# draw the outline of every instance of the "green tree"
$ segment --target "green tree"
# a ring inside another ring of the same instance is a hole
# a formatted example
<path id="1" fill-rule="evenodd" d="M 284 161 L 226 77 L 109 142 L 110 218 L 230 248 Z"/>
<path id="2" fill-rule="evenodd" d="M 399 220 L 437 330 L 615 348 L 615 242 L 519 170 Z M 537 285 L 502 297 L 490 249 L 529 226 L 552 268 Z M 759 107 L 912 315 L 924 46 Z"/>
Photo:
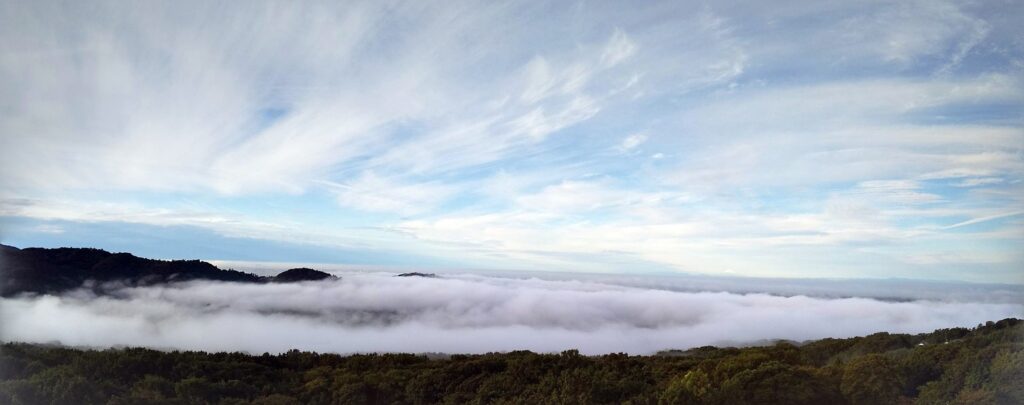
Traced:
<path id="1" fill-rule="evenodd" d="M 175 391 L 178 397 L 194 404 L 203 404 L 212 402 L 216 397 L 213 386 L 205 378 L 199 377 L 191 377 L 179 381 L 175 386 Z"/>
<path id="2" fill-rule="evenodd" d="M 843 402 L 842 397 L 836 388 L 829 385 L 826 380 L 812 373 L 805 368 L 775 361 L 770 361 L 754 369 L 741 372 L 727 380 L 714 396 L 714 402 L 724 404 L 784 404 L 801 405 L 838 404 Z"/>
<path id="3" fill-rule="evenodd" d="M 680 376 L 673 379 L 659 397 L 659 402 L 665 404 L 696 404 L 700 403 L 702 398 L 707 395 L 711 388 L 711 383 L 710 378 L 706 372 L 699 368 L 695 368 Z"/>
<path id="4" fill-rule="evenodd" d="M 1000 352 L 993 360 L 991 368 L 989 385 L 994 393 L 998 403 L 1015 404 L 1024 404 L 1024 350 L 1018 350 L 1014 352 L 1006 351 Z"/>
<path id="5" fill-rule="evenodd" d="M 901 392 L 902 383 L 896 367 L 888 358 L 878 354 L 871 354 L 850 360 L 846 365 L 842 379 L 841 386 L 842 393 L 852 405 L 881 405 L 897 403 Z"/>
<path id="6" fill-rule="evenodd" d="M 293 397 L 288 396 L 280 394 L 272 394 L 267 396 L 254 399 L 250 404 L 253 405 L 300 405 L 302 403 Z"/>
<path id="7" fill-rule="evenodd" d="M 130 394 L 133 399 L 150 400 L 154 401 L 174 397 L 174 384 L 162 377 L 153 375 L 146 375 L 132 386 Z"/>

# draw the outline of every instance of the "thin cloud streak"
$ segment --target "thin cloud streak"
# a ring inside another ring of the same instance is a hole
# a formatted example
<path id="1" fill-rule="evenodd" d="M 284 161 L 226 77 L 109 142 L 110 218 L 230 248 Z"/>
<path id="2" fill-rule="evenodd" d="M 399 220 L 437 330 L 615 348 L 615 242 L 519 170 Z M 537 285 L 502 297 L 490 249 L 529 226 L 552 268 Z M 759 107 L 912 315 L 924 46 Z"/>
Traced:
<path id="1" fill-rule="evenodd" d="M 1024 214 L 1024 211 L 1018 211 L 1016 212 L 1012 212 L 1006 213 L 987 216 L 983 217 L 975 218 L 957 223 L 943 228 L 944 229 L 953 229 L 961 227 L 994 220 L 999 219 L 1017 216 L 1023 214 Z"/>

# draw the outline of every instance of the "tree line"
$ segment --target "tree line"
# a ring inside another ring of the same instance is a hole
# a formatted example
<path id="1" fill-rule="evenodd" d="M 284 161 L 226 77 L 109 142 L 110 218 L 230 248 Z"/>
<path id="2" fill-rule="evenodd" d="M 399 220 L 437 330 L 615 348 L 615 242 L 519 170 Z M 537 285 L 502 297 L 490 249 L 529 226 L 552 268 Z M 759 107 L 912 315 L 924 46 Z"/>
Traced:
<path id="1" fill-rule="evenodd" d="M 572 350 L 556 354 L 541 354 L 523 351 L 477 355 L 428 356 L 407 354 L 375 354 L 341 355 L 294 351 L 279 354 L 209 353 L 198 351 L 161 351 L 139 348 L 88 350 L 48 345 L 6 343 L 0 346 L 0 404 L 369 404 L 498 403 L 761 404 L 1024 404 L 1024 323 L 1013 318 L 969 328 L 943 329 L 920 335 L 879 333 L 864 337 L 819 340 L 797 344 L 782 342 L 769 346 L 738 348 L 703 347 L 684 351 L 667 351 L 645 357 L 614 354 L 587 357 Z"/>

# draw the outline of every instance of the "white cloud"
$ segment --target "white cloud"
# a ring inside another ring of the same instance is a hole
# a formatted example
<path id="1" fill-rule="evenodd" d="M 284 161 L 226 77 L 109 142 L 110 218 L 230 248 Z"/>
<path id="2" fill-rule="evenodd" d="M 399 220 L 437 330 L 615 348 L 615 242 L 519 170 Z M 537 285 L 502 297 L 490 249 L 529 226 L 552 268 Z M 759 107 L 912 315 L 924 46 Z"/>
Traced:
<path id="1" fill-rule="evenodd" d="M 491 162 L 522 146 L 594 116 L 608 95 L 604 85 L 593 85 L 588 79 L 627 59 L 635 47 L 622 30 L 614 30 L 584 50 L 550 47 L 528 64 L 523 105 L 514 108 L 486 103 L 502 98 L 519 80 L 514 59 L 495 66 L 489 59 L 506 57 L 489 44 L 491 33 L 518 22 L 501 17 L 505 9 L 411 7 L 385 8 L 355 3 L 339 9 L 321 4 L 279 11 L 267 4 L 233 9 L 206 8 L 211 21 L 188 12 L 162 12 L 170 4 L 128 7 L 112 3 L 86 9 L 15 6 L 2 25 L 25 28 L 4 38 L 0 63 L 7 95 L 20 101 L 3 115 L 4 184 L 15 187 L 181 191 L 232 194 L 262 192 L 303 192 L 317 180 L 328 179 L 337 165 L 359 165 L 362 157 L 378 157 L 371 165 L 387 165 L 386 171 L 408 165 L 441 169 L 449 151 L 472 157 L 459 166 Z M 454 78 L 453 71 L 487 69 L 487 76 L 471 83 Z M 425 134 L 395 136 L 396 126 L 412 123 Z M 34 24 L 64 16 L 69 24 Z M 526 41 L 521 36 L 501 38 L 512 43 Z M 397 24 L 413 14 L 417 24 Z M 407 160 L 410 148 L 423 161 Z M 50 52 L 63 47 L 74 52 Z"/>
<path id="2" fill-rule="evenodd" d="M 606 45 L 600 59 L 603 66 L 613 66 L 618 64 L 633 55 L 637 48 L 637 45 L 621 29 L 617 29 Z"/>
<path id="3" fill-rule="evenodd" d="M 828 266 L 831 276 L 865 274 L 872 268 L 880 269 L 874 276 L 909 275 L 920 269 L 906 268 L 905 263 L 921 264 L 921 248 L 931 243 L 979 243 L 992 238 L 1019 239 L 1019 235 L 949 234 L 950 227 L 938 226 L 952 218 L 993 216 L 991 208 L 944 207 L 948 202 L 934 194 L 922 192 L 918 180 L 883 180 L 863 182 L 850 189 L 834 193 L 815 210 L 798 212 L 761 211 L 753 214 L 740 207 L 730 208 L 731 199 L 715 206 L 681 193 L 641 192 L 620 188 L 607 181 L 567 181 L 516 197 L 514 206 L 502 212 L 451 214 L 402 222 L 394 228 L 424 241 L 462 248 L 464 257 L 501 255 L 522 266 L 532 262 L 531 268 L 591 271 L 621 271 L 658 265 L 685 271 L 715 274 L 729 269 L 746 275 L 819 277 L 818 266 Z M 992 263 L 1010 264 L 1022 259 L 1018 256 L 988 252 Z M 909 227 L 900 224 L 908 219 L 933 224 Z M 879 255 L 866 255 L 860 249 L 881 248 Z M 928 276 L 939 279 L 954 276 L 933 272 Z"/>
<path id="4" fill-rule="evenodd" d="M 1012 217 L 1024 214 L 1024 211 L 1015 211 L 1013 212 L 1002 213 L 974 218 L 947 226 L 945 229 L 951 229 L 999 219 L 1005 218 Z"/>
<path id="5" fill-rule="evenodd" d="M 343 205 L 363 211 L 380 212 L 391 212 L 403 215 L 413 215 L 435 210 L 437 206 L 453 196 L 456 190 L 454 187 L 436 182 L 429 182 L 406 184 L 402 184 L 390 179 L 382 178 L 371 172 L 367 172 L 350 183 L 327 183 L 333 188 L 339 202 Z"/>
<path id="6" fill-rule="evenodd" d="M 0 304 L 0 339 L 7 341 L 52 342 L 103 347 L 121 345 L 218 351 L 280 352 L 293 349 L 348 353 L 381 351 L 471 353 L 524 349 L 547 352 L 576 348 L 587 354 L 618 352 L 648 354 L 658 350 L 716 344 L 743 344 L 765 339 L 801 340 L 864 335 L 880 331 L 914 333 L 955 326 L 972 326 L 981 322 L 1015 316 L 1023 309 L 1019 303 L 996 303 L 932 301 L 886 302 L 863 298 L 826 299 L 795 296 L 672 291 L 611 285 L 577 280 L 556 281 L 470 277 L 431 279 L 393 277 L 389 275 L 346 273 L 341 280 L 311 283 L 254 285 L 200 282 L 170 287 L 130 288 L 117 291 L 114 297 L 96 297 L 84 291 L 58 296 L 4 298 Z"/>
<path id="7" fill-rule="evenodd" d="M 176 205 L 157 207 L 136 203 L 81 199 L 0 199 L 0 217 L 18 217 L 49 221 L 53 220 L 89 223 L 120 223 L 150 225 L 165 227 L 180 226 L 195 227 L 211 231 L 223 236 L 335 247 L 367 247 L 367 244 L 382 246 L 382 240 L 389 240 L 393 245 L 395 236 L 381 230 L 362 228 L 348 228 L 342 229 L 326 227 L 321 224 L 298 224 L 291 221 L 268 217 L 255 218 L 237 213 L 226 213 L 210 208 Z M 414 250 L 416 246 L 408 245 L 409 251 Z"/>
<path id="8" fill-rule="evenodd" d="M 895 173 L 908 177 L 933 178 L 936 173 L 985 173 L 989 176 L 1024 174 L 1024 161 L 1012 151 L 1024 138 L 1024 133 L 1014 127 L 959 124 L 933 125 L 914 125 L 906 123 L 907 117 L 930 109 L 979 103 L 1019 103 L 1023 101 L 1020 81 L 1004 74 L 965 80 L 934 80 L 929 82 L 873 81 L 747 90 L 722 96 L 714 101 L 682 113 L 676 123 L 662 130 L 689 134 L 687 145 L 696 145 L 697 150 L 688 150 L 688 155 L 700 157 L 680 162 L 676 178 L 682 186 L 716 189 L 749 186 L 813 186 L 884 178 Z"/>
<path id="9" fill-rule="evenodd" d="M 51 225 L 43 224 L 45 225 L 40 225 L 33 228 L 33 231 L 36 232 L 50 234 L 58 234 L 56 235 L 62 234 L 65 232 L 64 228 L 56 225 Z"/>
<path id="10" fill-rule="evenodd" d="M 999 184 L 1004 182 L 1004 179 L 996 177 L 983 177 L 979 178 L 971 178 L 965 179 L 955 184 L 955 186 L 960 187 L 973 187 L 991 185 Z"/>
<path id="11" fill-rule="evenodd" d="M 647 136 L 643 134 L 637 133 L 629 136 L 624 139 L 621 144 L 621 148 L 628 151 L 633 149 L 647 141 Z"/>
<path id="12" fill-rule="evenodd" d="M 549 96 L 549 93 L 559 84 L 557 78 L 554 77 L 546 60 L 541 57 L 536 57 L 525 66 L 525 77 L 526 85 L 522 92 L 521 99 L 527 103 L 535 103 Z"/>
<path id="13" fill-rule="evenodd" d="M 573 269 L 660 265 L 683 270 L 807 274 L 885 274 L 886 264 L 902 276 L 933 276 L 901 265 L 954 257 L 932 254 L 971 241 L 989 247 L 1020 241 L 1019 224 L 1010 218 L 985 231 L 948 225 L 1018 210 L 1022 200 L 1024 130 L 1012 112 L 1024 103 L 1024 82 L 1019 78 L 1020 52 L 1014 9 L 940 0 L 892 4 L 835 1 L 732 5 L 667 2 L 629 9 L 589 3 L 582 6 L 473 3 L 380 5 L 376 3 L 218 6 L 178 3 L 55 5 L 44 1 L 13 4 L 0 18 L 0 112 L 0 189 L 6 214 L 34 218 L 199 226 L 224 234 L 286 241 L 407 245 L 413 237 L 458 261 L 486 260 L 512 267 L 562 266 Z M 334 213 L 368 222 L 364 231 L 327 227 L 324 218 L 297 220 L 286 207 L 277 214 L 224 208 L 235 198 L 264 198 L 304 206 L 324 192 L 335 194 Z M 174 202 L 192 198 L 227 201 L 218 208 L 195 208 Z M 985 250 L 996 261 L 1020 265 L 1018 256 Z M 34 201 L 27 208 L 8 203 L 19 197 Z M 622 159 L 623 152 L 642 154 L 651 159 Z M 957 254 L 967 262 L 980 262 L 978 254 Z M 917 247 L 904 258 L 899 248 Z"/>
<path id="14" fill-rule="evenodd" d="M 878 202 L 882 202 L 902 204 L 916 204 L 933 203 L 941 201 L 942 197 L 938 195 L 919 191 L 922 187 L 917 181 L 909 180 L 874 180 L 859 182 L 856 188 L 852 193 L 858 194 Z"/>
<path id="15" fill-rule="evenodd" d="M 597 182 L 575 181 L 565 181 L 559 184 L 546 187 L 538 193 L 519 196 L 516 200 L 517 205 L 526 210 L 535 211 L 552 214 L 559 213 L 578 213 L 604 207 L 618 205 L 626 202 L 622 199 L 628 196 L 624 193 L 619 193 Z"/>
<path id="16" fill-rule="evenodd" d="M 959 62 L 969 50 L 983 38 L 988 29 L 984 21 L 965 15 L 953 2 L 933 1 L 916 1 L 880 8 L 864 15 L 849 18 L 839 25 L 840 29 L 847 29 L 846 33 L 837 33 L 851 46 L 864 46 L 870 43 L 877 45 L 874 50 L 865 48 L 864 52 L 875 53 L 886 60 L 905 64 L 915 62 L 917 58 L 945 53 L 952 44 L 956 48 L 949 63 L 954 64 Z"/>

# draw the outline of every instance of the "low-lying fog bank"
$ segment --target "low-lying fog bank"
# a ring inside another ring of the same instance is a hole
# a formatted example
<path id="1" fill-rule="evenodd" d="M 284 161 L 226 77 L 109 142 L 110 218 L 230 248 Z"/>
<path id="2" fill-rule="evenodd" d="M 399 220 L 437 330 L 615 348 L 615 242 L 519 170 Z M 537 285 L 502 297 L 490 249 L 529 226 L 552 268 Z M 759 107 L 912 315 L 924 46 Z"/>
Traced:
<path id="1" fill-rule="evenodd" d="M 414 271 L 433 272 L 449 278 L 487 278 L 538 279 L 554 281 L 580 281 L 641 288 L 688 292 L 720 291 L 744 294 L 755 293 L 789 296 L 802 295 L 824 298 L 842 298 L 851 297 L 874 298 L 886 301 L 904 301 L 923 300 L 969 302 L 1010 303 L 1024 304 L 1024 284 L 989 284 L 954 281 L 937 281 L 902 279 L 837 279 L 815 278 L 773 278 L 674 273 L 627 275 L 629 274 L 498 270 L 414 269 L 403 267 L 376 266 L 377 270 L 364 270 L 375 266 L 363 266 L 315 263 L 292 263 L 225 261 L 209 261 L 221 268 L 239 270 L 265 276 L 277 275 L 283 268 L 310 267 L 340 275 L 379 272 L 396 273 Z"/>
<path id="2" fill-rule="evenodd" d="M 617 352 L 647 354 L 665 349 L 777 339 L 802 340 L 863 335 L 880 331 L 916 333 L 1024 315 L 1024 306 L 1018 302 L 912 301 L 896 302 L 862 298 L 822 298 L 717 292 L 691 292 L 618 285 L 593 281 L 522 279 L 469 276 L 437 278 L 405 277 L 367 273 L 349 273 L 340 280 L 291 284 L 244 284 L 197 282 L 160 287 L 122 288 L 112 296 L 98 297 L 82 290 L 58 296 L 20 297 L 0 300 L 0 339 L 7 341 L 48 342 L 99 347 L 123 345 L 215 351 L 279 352 L 294 349 L 334 352 L 425 352 L 474 353 L 523 349 L 546 352 L 575 348 L 586 354 Z"/>

